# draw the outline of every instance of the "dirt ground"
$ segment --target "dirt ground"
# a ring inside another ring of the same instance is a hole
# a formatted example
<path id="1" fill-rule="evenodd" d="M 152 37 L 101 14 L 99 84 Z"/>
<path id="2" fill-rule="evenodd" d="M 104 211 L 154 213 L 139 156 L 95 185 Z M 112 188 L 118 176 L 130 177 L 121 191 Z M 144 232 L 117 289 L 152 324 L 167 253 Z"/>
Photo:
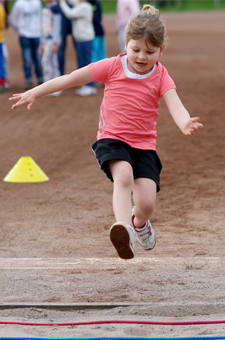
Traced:
<path id="1" fill-rule="evenodd" d="M 23 91 L 23 78 L 19 46 L 16 35 L 10 28 L 5 34 L 10 56 L 10 90 L 1 96 L 0 113 L 0 161 L 0 184 L 0 265 L 1 271 L 0 288 L 0 321 L 48 322 L 70 322 L 104 320 L 144 320 L 167 321 L 198 320 L 223 320 L 225 315 L 225 271 L 224 267 L 225 241 L 224 217 L 225 213 L 225 165 L 224 110 L 225 86 L 225 12 L 168 14 L 163 16 L 166 22 L 170 41 L 161 61 L 167 68 L 177 86 L 179 95 L 192 116 L 199 116 L 205 128 L 192 138 L 184 137 L 176 126 L 162 101 L 157 127 L 158 133 L 157 150 L 163 164 L 161 179 L 161 190 L 157 198 L 157 206 L 151 221 L 157 234 L 157 246 L 150 252 L 144 252 L 137 243 L 134 260 L 128 261 L 119 259 L 109 240 L 109 229 L 114 220 L 111 203 L 112 195 L 112 184 L 100 170 L 90 147 L 96 139 L 99 109 L 104 89 L 99 89 L 96 97 L 80 98 L 74 94 L 74 89 L 66 90 L 60 98 L 41 98 L 30 112 L 24 108 L 12 110 L 8 98 L 14 93 Z M 117 336 L 136 337 L 225 336 L 225 324 L 173 326 L 113 324 L 108 325 L 36 327 L 11 325 L 0 325 L 0 336 L 78 337 Z M 2 180 L 21 156 L 31 156 L 50 178 L 49 182 L 25 184 L 6 183 Z M 109 57 L 119 53 L 114 16 L 104 16 L 104 22 Z M 69 38 L 67 53 L 67 73 L 76 68 L 74 52 Z M 68 310 L 42 308 L 51 304 L 70 304 L 74 307 Z M 102 304 L 102 309 L 79 308 L 75 306 L 85 303 L 89 306 Z M 28 308 L 8 308 L 15 303 L 20 304 L 34 303 Z"/>

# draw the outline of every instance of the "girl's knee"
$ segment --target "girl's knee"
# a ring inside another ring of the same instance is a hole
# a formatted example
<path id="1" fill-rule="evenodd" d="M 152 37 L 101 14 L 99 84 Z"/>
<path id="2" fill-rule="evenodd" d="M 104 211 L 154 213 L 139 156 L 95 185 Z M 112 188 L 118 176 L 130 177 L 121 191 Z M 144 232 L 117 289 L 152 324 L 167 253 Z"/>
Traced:
<path id="1" fill-rule="evenodd" d="M 139 215 L 139 214 L 148 218 L 150 217 L 153 212 L 155 208 L 155 201 L 153 200 L 145 200 L 143 199 L 135 205 L 136 209 L 136 214 Z"/>
<path id="2" fill-rule="evenodd" d="M 133 187 L 133 175 L 131 171 L 128 170 L 130 169 L 121 169 L 120 173 L 114 178 L 114 182 L 116 182 L 120 184 L 120 186 L 125 187 Z"/>
<path id="3" fill-rule="evenodd" d="M 109 166 L 114 182 L 114 184 L 118 184 L 123 187 L 133 187 L 134 180 L 133 177 L 133 171 L 131 166 L 128 162 L 124 161 L 111 161 L 110 163 L 109 161 Z"/>

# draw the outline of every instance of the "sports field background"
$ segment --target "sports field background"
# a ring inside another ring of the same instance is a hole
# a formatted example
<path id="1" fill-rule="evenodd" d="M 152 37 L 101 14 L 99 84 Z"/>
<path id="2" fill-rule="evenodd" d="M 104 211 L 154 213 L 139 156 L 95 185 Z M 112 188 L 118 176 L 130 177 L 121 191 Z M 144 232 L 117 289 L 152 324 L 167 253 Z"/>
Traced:
<path id="1" fill-rule="evenodd" d="M 225 0 L 151 0 L 153 1 L 145 0 L 140 0 L 141 8 L 145 4 L 151 4 L 155 6 L 162 12 L 176 12 L 176 11 L 180 12 L 185 11 L 204 11 L 221 10 L 225 10 Z M 100 0 L 102 5 L 103 11 L 106 14 L 115 14 L 116 10 L 116 0 Z M 15 0 L 9 0 L 9 5 L 10 10 Z"/>
<path id="2" fill-rule="evenodd" d="M 18 38 L 11 28 L 4 33 L 10 56 L 10 89 L 0 96 L 0 179 L 0 267 L 1 273 L 0 288 L 0 319 L 9 321 L 60 322 L 83 321 L 101 319 L 136 319 L 161 321 L 223 319 L 225 307 L 225 230 L 224 226 L 225 206 L 225 140 L 224 136 L 225 116 L 224 102 L 225 86 L 225 11 L 163 13 L 169 36 L 169 43 L 161 60 L 176 83 L 179 96 L 192 116 L 199 116 L 205 128 L 191 138 L 183 136 L 172 120 L 165 105 L 161 102 L 160 115 L 157 121 L 158 138 L 157 150 L 163 164 L 161 179 L 161 190 L 158 194 L 156 208 L 151 220 L 156 232 L 157 246 L 150 252 L 144 252 L 137 243 L 134 260 L 128 262 L 119 259 L 109 240 L 109 229 L 114 221 L 112 206 L 112 184 L 100 170 L 90 147 L 96 139 L 99 111 L 104 89 L 99 89 L 96 96 L 83 99 L 75 95 L 74 88 L 64 91 L 62 96 L 57 98 L 48 97 L 40 99 L 30 111 L 23 107 L 13 110 L 8 99 L 12 94 L 23 91 L 23 76 Z M 103 336 L 164 337 L 225 335 L 225 324 L 174 327 L 138 325 L 102 325 L 87 327 L 43 328 L 8 325 L 0 325 L 1 336 L 83 337 Z M 51 180 L 41 183 L 7 183 L 2 180 L 21 156 L 31 156 Z M 73 304 L 130 303 L 130 308 L 120 307 L 102 311 L 90 310 L 45 310 L 39 307 L 10 309 L 13 303 Z M 114 15 L 104 15 L 108 57 L 119 54 Z M 74 51 L 69 38 L 65 71 L 70 72 L 76 68 Z M 143 307 L 134 305 L 148 303 Z"/>
<path id="3" fill-rule="evenodd" d="M 150 1 L 146 0 L 141 0 L 139 5 L 143 6 L 145 4 L 151 4 L 157 7 L 161 12 L 182 11 L 196 11 L 221 10 L 225 9 L 225 0 L 158 0 Z M 103 0 L 101 1 L 103 9 L 105 13 L 115 13 L 116 9 L 116 0 Z"/>

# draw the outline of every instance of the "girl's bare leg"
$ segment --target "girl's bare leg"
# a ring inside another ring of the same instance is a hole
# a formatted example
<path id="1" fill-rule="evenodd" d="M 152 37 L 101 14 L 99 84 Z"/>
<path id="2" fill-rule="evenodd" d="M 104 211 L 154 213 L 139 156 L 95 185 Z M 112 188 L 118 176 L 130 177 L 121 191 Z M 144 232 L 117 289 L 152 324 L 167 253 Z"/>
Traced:
<path id="1" fill-rule="evenodd" d="M 133 178 L 133 171 L 131 166 L 128 162 L 120 160 L 110 161 L 109 166 L 114 181 L 113 196 L 113 204 L 114 214 L 117 222 L 113 224 L 110 230 L 110 239 L 116 250 L 119 256 L 123 259 L 132 259 L 134 256 L 135 242 L 136 238 L 134 229 L 131 226 L 131 216 L 132 212 L 131 195 L 133 188 L 134 181 Z"/>
<path id="2" fill-rule="evenodd" d="M 109 167 L 114 181 L 113 196 L 113 207 L 115 218 L 117 222 L 122 222 L 128 225 L 131 225 L 131 212 L 132 210 L 131 195 L 133 188 L 134 183 L 133 176 L 133 171 L 130 163 L 122 160 L 115 160 L 109 161 Z"/>
<path id="3" fill-rule="evenodd" d="M 135 218 L 134 219 L 134 225 L 138 228 L 142 227 L 145 223 L 150 217 L 154 210 L 156 201 L 156 184 L 153 180 L 146 178 L 139 178 L 134 180 L 133 197 L 134 202 L 135 206 L 134 211 Z"/>

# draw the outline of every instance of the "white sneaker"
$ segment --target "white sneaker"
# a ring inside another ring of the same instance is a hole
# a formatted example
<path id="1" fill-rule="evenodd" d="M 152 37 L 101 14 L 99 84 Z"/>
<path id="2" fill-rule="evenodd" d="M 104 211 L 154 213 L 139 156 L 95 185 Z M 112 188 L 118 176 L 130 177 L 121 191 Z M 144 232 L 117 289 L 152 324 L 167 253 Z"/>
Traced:
<path id="1" fill-rule="evenodd" d="M 95 87 L 84 85 L 83 87 L 82 85 L 79 89 L 75 90 L 75 93 L 80 96 L 89 96 L 96 95 L 97 93 L 97 89 Z"/>
<path id="2" fill-rule="evenodd" d="M 137 239 L 139 243 L 144 250 L 150 250 L 154 248 L 156 243 L 156 239 L 155 232 L 149 220 L 147 220 L 143 228 L 136 228 L 134 224 L 134 217 L 135 217 L 132 212 L 132 225 L 136 233 Z"/>
<path id="3" fill-rule="evenodd" d="M 57 97 L 62 95 L 63 91 L 58 91 L 47 95 L 47 97 Z"/>
<path id="4" fill-rule="evenodd" d="M 132 227 L 123 223 L 124 222 L 117 222 L 112 225 L 112 226 L 110 230 L 110 239 L 116 250 L 120 258 L 125 259 L 131 259 L 134 257 L 135 241 L 135 233 Z"/>
<path id="5" fill-rule="evenodd" d="M 27 79 L 28 80 L 25 80 L 24 86 L 24 90 L 28 90 L 32 88 L 33 86 L 33 82 L 31 78 L 31 80 Z"/>

